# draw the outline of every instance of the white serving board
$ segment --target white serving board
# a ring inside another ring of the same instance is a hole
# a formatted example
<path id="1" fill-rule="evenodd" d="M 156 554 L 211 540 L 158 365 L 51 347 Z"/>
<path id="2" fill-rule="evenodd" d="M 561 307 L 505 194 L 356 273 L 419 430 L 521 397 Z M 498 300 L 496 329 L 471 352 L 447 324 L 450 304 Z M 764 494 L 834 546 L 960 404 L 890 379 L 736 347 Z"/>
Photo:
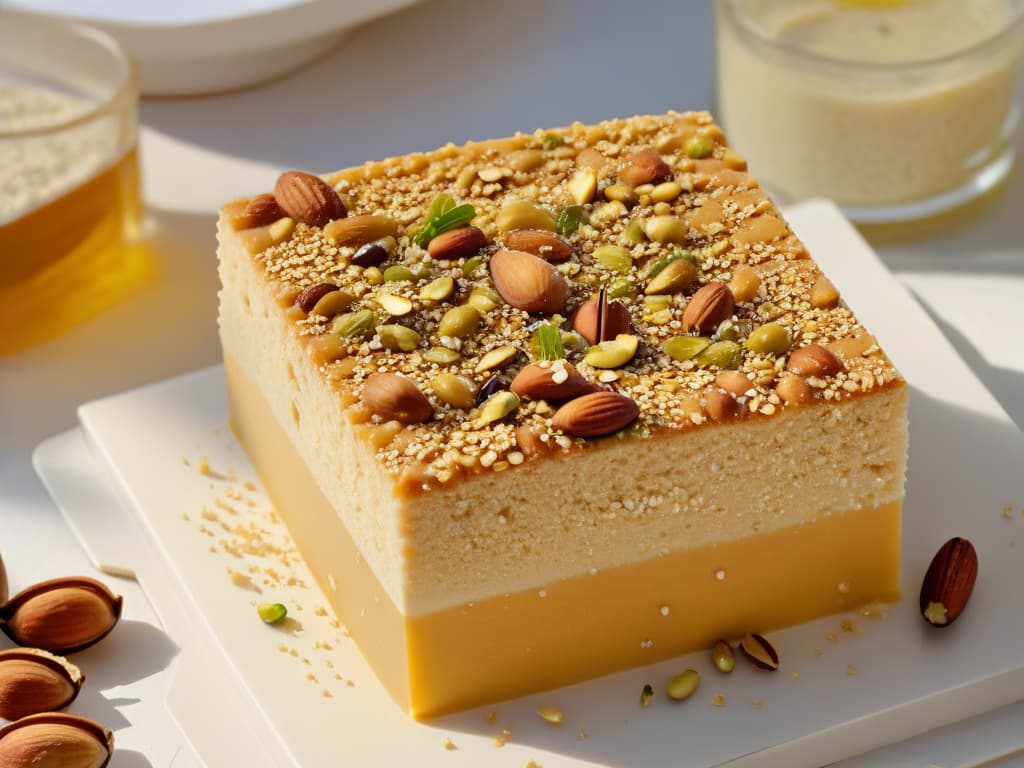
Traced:
<path id="1" fill-rule="evenodd" d="M 778 674 L 752 673 L 742 661 L 730 677 L 716 673 L 705 652 L 420 725 L 408 718 L 389 700 L 351 641 L 314 610 L 325 602 L 300 561 L 289 570 L 307 586 L 250 592 L 232 583 L 224 569 L 242 570 L 257 558 L 238 559 L 208 551 L 217 539 L 198 532 L 204 505 L 233 524 L 248 515 L 274 540 L 287 545 L 281 526 L 268 519 L 259 491 L 238 490 L 257 478 L 227 427 L 222 372 L 215 368 L 87 405 L 79 413 L 93 457 L 74 436 L 61 436 L 40 447 L 36 466 L 98 565 L 134 571 L 188 663 L 178 669 L 167 705 L 208 765 L 287 766 L 386 765 L 523 767 L 530 758 L 546 768 L 574 766 L 819 766 L 1024 698 L 1024 516 L 1024 438 L 929 319 L 831 204 L 813 201 L 787 210 L 787 218 L 912 385 L 910 463 L 903 546 L 903 599 L 880 618 L 839 615 L 771 634 L 784 662 Z M 916 609 L 919 581 L 935 549 L 953 534 L 973 540 L 981 560 L 979 582 L 965 617 L 941 632 L 925 627 Z M 97 472 L 111 476 L 129 514 L 112 503 L 103 510 L 76 502 L 75 488 Z M 661 696 L 661 683 L 688 665 L 700 670 L 704 682 L 693 700 L 675 706 Z M 285 633 L 261 625 L 251 603 L 273 599 L 292 605 L 302 628 Z M 543 703 L 564 711 L 566 726 L 553 729 L 534 714 Z M 239 517 L 214 506 L 230 492 L 241 496 Z M 639 691 L 649 681 L 659 690 L 649 710 L 639 708 Z M 204 476 L 195 469 L 200 456 L 227 478 Z M 509 727 L 512 741 L 497 750 L 492 737 Z M 132 534 L 132 516 L 149 535 L 143 544 Z M 852 618 L 859 632 L 842 631 L 841 619 Z M 487 723 L 485 709 L 497 710 L 497 723 Z M 726 696 L 726 706 L 712 706 L 717 692 Z M 1005 504 L 1012 504 L 1011 520 L 1002 515 Z M 448 737 L 458 750 L 444 749 Z"/>

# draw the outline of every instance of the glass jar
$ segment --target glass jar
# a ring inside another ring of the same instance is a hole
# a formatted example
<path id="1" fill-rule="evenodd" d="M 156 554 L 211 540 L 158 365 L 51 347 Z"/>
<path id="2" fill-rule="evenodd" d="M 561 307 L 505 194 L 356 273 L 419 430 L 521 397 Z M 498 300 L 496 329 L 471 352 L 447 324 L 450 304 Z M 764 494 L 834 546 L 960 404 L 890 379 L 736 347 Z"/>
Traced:
<path id="1" fill-rule="evenodd" d="M 1015 87 L 1024 40 L 1024 0 L 717 0 L 718 109 L 731 143 L 748 158 L 755 175 L 780 196 L 792 201 L 820 195 L 835 200 L 854 221 L 872 222 L 905 220 L 935 214 L 977 197 L 1001 182 L 1014 160 L 1014 135 L 1020 113 Z"/>
<path id="2" fill-rule="evenodd" d="M 24 14 L 0 13 L 0 354 L 11 353 L 52 336 L 99 312 L 137 286 L 148 273 L 148 260 L 137 243 L 140 215 L 137 157 L 138 95 L 132 66 L 115 42 L 103 33 L 82 26 Z"/>

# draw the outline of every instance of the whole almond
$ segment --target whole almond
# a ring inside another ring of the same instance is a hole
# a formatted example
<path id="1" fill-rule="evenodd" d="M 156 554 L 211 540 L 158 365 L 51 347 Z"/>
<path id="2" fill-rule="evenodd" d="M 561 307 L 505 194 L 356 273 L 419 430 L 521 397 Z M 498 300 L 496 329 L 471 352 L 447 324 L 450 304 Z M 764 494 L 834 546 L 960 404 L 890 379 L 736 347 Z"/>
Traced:
<path id="1" fill-rule="evenodd" d="M 343 218 L 347 215 L 346 207 L 334 188 L 316 175 L 300 171 L 291 171 L 281 174 L 275 185 L 274 196 L 280 206 L 290 218 L 311 226 L 323 227 L 332 220 Z"/>
<path id="2" fill-rule="evenodd" d="M 340 246 L 359 247 L 397 234 L 397 223 L 389 217 L 381 214 L 363 214 L 334 219 L 324 226 L 324 234 Z"/>
<path id="3" fill-rule="evenodd" d="M 438 235 L 429 241 L 428 251 L 433 258 L 439 260 L 453 260 L 474 254 L 487 244 L 487 237 L 479 228 L 472 226 L 463 226 Z"/>
<path id="4" fill-rule="evenodd" d="M 0 729 L 0 765 L 4 768 L 106 768 L 114 751 L 114 738 L 112 732 L 100 724 L 87 718 L 61 713 L 48 712 L 24 717 Z"/>
<path id="5" fill-rule="evenodd" d="M 978 559 L 976 551 L 969 540 L 955 537 L 946 542 L 934 556 L 923 580 L 918 605 L 925 620 L 935 627 L 944 627 L 953 623 L 963 612 L 972 594 L 978 571 Z"/>
<path id="6" fill-rule="evenodd" d="M 0 608 L 0 628 L 19 645 L 39 648 L 61 655 L 83 650 L 102 639 L 116 626 L 121 614 L 122 597 L 114 595 L 102 582 L 86 577 L 69 577 L 42 582 L 22 591 Z"/>
<path id="7" fill-rule="evenodd" d="M 314 285 L 308 286 L 301 291 L 296 298 L 296 303 L 302 310 L 308 314 L 324 296 L 337 290 L 337 286 L 331 283 L 320 283 Z"/>
<path id="8" fill-rule="evenodd" d="M 652 149 L 643 149 L 632 155 L 619 173 L 619 178 L 625 183 L 633 187 L 645 184 L 654 184 L 671 179 L 673 175 L 671 169 L 664 161 L 659 153 Z"/>
<path id="9" fill-rule="evenodd" d="M 363 402 L 370 411 L 386 421 L 395 420 L 407 425 L 425 422 L 433 418 L 434 412 L 430 402 L 414 382 L 403 376 L 387 373 L 375 373 L 367 378 L 362 395 Z"/>
<path id="10" fill-rule="evenodd" d="M 725 320 L 732 316 L 735 308 L 734 296 L 728 286 L 720 282 L 710 282 L 699 289 L 691 298 L 685 307 L 682 320 L 684 331 L 691 331 L 695 330 L 702 334 L 711 334 Z"/>
<path id="11" fill-rule="evenodd" d="M 525 399 L 554 401 L 567 400 L 593 391 L 595 387 L 579 373 L 573 365 L 565 361 L 557 361 L 553 363 L 534 363 L 523 368 L 513 380 L 510 387 L 511 391 Z"/>
<path id="12" fill-rule="evenodd" d="M 503 238 L 503 243 L 508 249 L 523 251 L 537 256 L 547 261 L 556 262 L 563 261 L 571 257 L 573 253 L 572 246 L 562 237 L 554 233 L 542 230 L 528 229 L 518 229 L 506 233 Z"/>
<path id="13" fill-rule="evenodd" d="M 579 306 L 573 317 L 573 328 L 591 345 L 615 339 L 619 334 L 628 334 L 632 331 L 629 312 L 626 306 L 620 302 L 609 300 L 606 291 L 603 289 Z"/>
<path id="14" fill-rule="evenodd" d="M 19 649 L 0 651 L 0 718 L 15 720 L 28 715 L 62 709 L 77 697 L 85 678 L 78 668 L 63 658 L 39 649 Z"/>
<path id="15" fill-rule="evenodd" d="M 846 369 L 844 365 L 834 353 L 820 345 L 812 344 L 798 349 L 792 352 L 787 363 L 787 370 L 802 376 L 824 377 L 834 375 Z"/>
<path id="16" fill-rule="evenodd" d="M 555 314 L 564 310 L 570 294 L 570 288 L 562 274 L 545 260 L 523 251 L 502 249 L 496 252 L 490 259 L 490 271 L 496 290 L 508 304 L 528 312 Z"/>
<path id="17" fill-rule="evenodd" d="M 740 641 L 740 648 L 744 654 L 755 666 L 768 671 L 776 671 L 779 667 L 779 657 L 777 652 L 768 640 L 759 634 L 749 633 Z"/>
<path id="18" fill-rule="evenodd" d="M 781 399 L 788 405 L 801 405 L 811 401 L 814 397 L 814 392 L 802 376 L 794 373 L 788 373 L 782 377 L 776 387 L 776 392 Z"/>
<path id="19" fill-rule="evenodd" d="M 597 437 L 612 434 L 625 428 L 634 422 L 639 415 L 639 407 L 633 400 L 624 395 L 608 391 L 598 391 L 575 398 L 559 408 L 552 420 L 552 426 L 568 435 L 578 437 Z"/>
<path id="20" fill-rule="evenodd" d="M 265 226 L 283 218 L 287 215 L 277 202 L 276 198 L 271 194 L 259 194 L 250 199 L 236 216 L 231 217 L 231 224 L 237 230 Z"/>
<path id="21" fill-rule="evenodd" d="M 740 415 L 740 406 L 735 397 L 723 389 L 715 387 L 708 391 L 705 396 L 705 411 L 710 419 L 715 422 L 724 422 L 735 418 Z"/>

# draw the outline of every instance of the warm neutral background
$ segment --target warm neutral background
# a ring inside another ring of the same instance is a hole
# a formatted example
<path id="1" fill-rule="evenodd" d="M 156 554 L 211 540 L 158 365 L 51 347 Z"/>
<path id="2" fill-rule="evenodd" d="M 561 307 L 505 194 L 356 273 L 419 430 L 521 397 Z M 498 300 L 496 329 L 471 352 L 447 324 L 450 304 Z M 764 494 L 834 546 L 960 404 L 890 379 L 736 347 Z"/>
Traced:
<path id="1" fill-rule="evenodd" d="M 31 471 L 28 454 L 41 439 L 74 425 L 74 409 L 80 402 L 218 362 L 214 225 L 216 206 L 233 197 L 271 188 L 276 174 L 289 167 L 323 172 L 378 157 L 537 128 L 639 113 L 714 106 L 714 32 L 710 3 L 661 0 L 633 3 L 608 0 L 521 0 L 503 4 L 458 0 L 430 0 L 357 30 L 340 48 L 300 72 L 253 90 L 207 98 L 146 101 L 141 108 L 143 166 L 157 279 L 134 297 L 57 341 L 0 361 L 0 545 L 16 588 L 62 571 L 90 572 L 85 558 Z M 1019 307 L 1024 306 L 1024 167 L 1018 166 L 1000 192 L 964 212 L 922 225 L 868 233 L 886 261 L 918 297 L 1019 426 L 1024 424 L 1024 341 Z M 118 734 L 127 750 L 112 768 L 150 765 L 138 723 L 152 717 L 126 694 L 124 714 L 137 725 Z M 954 741 L 962 751 L 994 737 L 975 731 Z M 1024 712 L 1004 714 L 1003 734 Z"/>

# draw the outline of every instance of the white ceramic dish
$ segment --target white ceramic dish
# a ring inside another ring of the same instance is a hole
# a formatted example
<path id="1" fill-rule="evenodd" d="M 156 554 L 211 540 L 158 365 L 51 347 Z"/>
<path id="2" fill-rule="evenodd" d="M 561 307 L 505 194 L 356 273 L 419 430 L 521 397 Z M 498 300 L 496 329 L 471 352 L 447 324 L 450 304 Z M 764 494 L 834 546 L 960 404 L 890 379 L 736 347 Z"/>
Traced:
<path id="1" fill-rule="evenodd" d="M 417 0 L 251 0 L 181 0 L 172 3 L 130 2 L 123 0 L 96 0 L 85 4 L 71 0 L 6 0 L 6 8 L 70 18 L 102 28 L 116 38 L 138 66 L 142 92 L 146 95 L 173 96 L 220 92 L 258 84 L 301 67 L 337 45 L 356 26 L 404 7 Z"/>
<path id="2" fill-rule="evenodd" d="M 289 571 L 302 585 L 249 592 L 224 573 L 266 564 L 253 555 L 240 559 L 213 552 L 220 523 L 254 522 L 276 546 L 288 548 L 287 533 L 268 516 L 258 493 L 244 488 L 257 480 L 226 425 L 222 373 L 212 369 L 84 406 L 80 414 L 87 442 L 72 434 L 40 446 L 36 467 L 98 565 L 136 574 L 182 653 L 167 705 L 207 765 L 314 766 L 323 765 L 524 766 L 530 758 L 546 768 L 576 766 L 819 766 L 1024 698 L 1024 591 L 1017 588 L 1024 578 L 1024 519 L 1004 519 L 1003 505 L 1024 506 L 1019 470 L 1024 464 L 1024 438 L 928 318 L 830 204 L 815 201 L 787 211 L 788 219 L 912 384 L 911 453 L 903 548 L 903 598 L 880 619 L 855 615 L 831 617 L 771 634 L 784 660 L 778 674 L 751 673 L 743 665 L 731 676 L 718 676 L 703 653 L 498 705 L 493 725 L 479 709 L 420 725 L 405 717 L 388 698 L 350 640 L 315 609 L 325 602 L 299 561 Z M 925 626 L 916 609 L 919 580 L 937 546 L 954 534 L 971 538 L 980 553 L 981 573 L 969 610 L 955 626 L 940 632 Z M 646 711 L 637 702 L 643 683 L 659 684 L 688 665 L 700 670 L 704 681 L 696 697 L 677 707 L 658 695 Z M 300 624 L 277 632 L 260 624 L 252 604 L 270 600 L 289 604 Z M 125 504 L 84 504 L 79 487 L 96 474 L 111 478 Z M 566 726 L 553 729 L 534 714 L 540 704 L 552 704 L 565 712 Z M 512 740 L 498 751 L 492 741 L 506 727 Z M 199 474 L 195 463 L 205 455 L 215 476 Z M 725 707 L 712 706 L 715 693 L 726 696 Z M 132 516 L 148 535 L 139 538 Z M 458 750 L 445 750 L 446 737 Z"/>

